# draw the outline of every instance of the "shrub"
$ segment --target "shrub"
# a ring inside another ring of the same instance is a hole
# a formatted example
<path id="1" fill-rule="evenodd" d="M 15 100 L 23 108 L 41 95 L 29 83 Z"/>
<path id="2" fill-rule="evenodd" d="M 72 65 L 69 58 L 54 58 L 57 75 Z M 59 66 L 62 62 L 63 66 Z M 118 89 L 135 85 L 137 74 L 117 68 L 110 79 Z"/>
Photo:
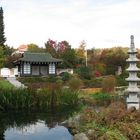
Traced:
<path id="1" fill-rule="evenodd" d="M 112 130 L 107 130 L 106 133 L 102 134 L 104 135 L 100 137 L 99 140 L 127 140 L 125 136 L 118 130 L 116 129 Z"/>
<path id="2" fill-rule="evenodd" d="M 49 85 L 48 84 L 47 82 L 38 82 L 34 83 L 25 84 L 27 85 L 29 89 L 34 90 L 36 90 L 41 88 L 45 88 Z"/>
<path id="3" fill-rule="evenodd" d="M 82 87 L 83 83 L 82 83 L 81 79 L 78 78 L 78 77 L 74 77 L 70 79 L 69 84 L 70 89 L 74 90 L 78 90 Z"/>
<path id="4" fill-rule="evenodd" d="M 102 82 L 103 78 L 99 77 L 101 78 L 96 78 L 89 80 L 85 79 L 83 80 L 85 87 L 89 87 L 100 88 L 102 86 Z"/>
<path id="5" fill-rule="evenodd" d="M 56 81 L 56 84 L 62 88 L 63 84 L 63 80 L 59 79 Z"/>
<path id="6" fill-rule="evenodd" d="M 78 74 L 82 79 L 86 79 L 90 80 L 92 76 L 92 71 L 90 67 L 82 66 L 80 67 L 76 70 L 76 74 L 77 72 Z"/>
<path id="7" fill-rule="evenodd" d="M 59 75 L 63 78 L 62 79 L 64 82 L 69 80 L 70 78 L 70 74 L 68 72 L 64 72 Z"/>
<path id="8" fill-rule="evenodd" d="M 78 99 L 79 101 L 78 94 L 80 94 L 76 91 L 73 91 L 69 89 L 65 89 L 61 90 L 59 94 L 60 100 L 60 104 L 63 106 L 72 106 L 70 107 L 78 106 Z"/>
<path id="9" fill-rule="evenodd" d="M 117 86 L 127 86 L 128 84 L 128 83 L 125 79 L 124 77 L 120 76 L 116 76 Z"/>
<path id="10" fill-rule="evenodd" d="M 33 83 L 40 82 L 44 82 L 48 81 L 47 77 L 18 77 L 17 79 L 23 83 Z"/>
<path id="11" fill-rule="evenodd" d="M 48 82 L 53 83 L 55 83 L 57 79 L 58 78 L 54 75 L 49 75 L 48 80 Z"/>
<path id="12" fill-rule="evenodd" d="M 83 132 L 88 136 L 89 140 L 95 140 L 93 139 L 100 140 L 140 140 L 140 112 L 136 110 L 129 109 L 129 110 L 126 109 L 126 105 L 121 102 L 113 102 L 107 107 L 99 108 L 101 109 L 97 111 L 91 107 L 87 107 L 83 109 L 80 115 L 80 123 L 74 130 L 76 129 L 76 131 L 71 131 L 74 132 L 79 133 Z"/>
<path id="13" fill-rule="evenodd" d="M 102 93 L 101 92 L 93 94 L 91 96 L 95 101 L 97 106 L 98 105 L 106 105 L 110 103 L 112 98 L 110 94 L 106 93 Z"/>
<path id="14" fill-rule="evenodd" d="M 109 77 L 105 77 L 102 82 L 102 91 L 105 92 L 110 92 L 114 91 L 114 89 L 116 85 L 116 80 L 114 76 L 107 76 Z"/>

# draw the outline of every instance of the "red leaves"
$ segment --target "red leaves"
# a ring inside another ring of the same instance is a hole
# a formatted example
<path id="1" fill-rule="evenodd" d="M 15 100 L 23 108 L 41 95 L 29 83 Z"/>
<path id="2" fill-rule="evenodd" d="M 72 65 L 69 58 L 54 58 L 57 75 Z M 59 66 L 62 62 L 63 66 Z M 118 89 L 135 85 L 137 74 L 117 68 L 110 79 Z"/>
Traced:
<path id="1" fill-rule="evenodd" d="M 56 50 L 54 51 L 60 52 L 64 52 L 65 48 L 66 48 L 65 43 L 67 41 L 62 41 L 57 43 L 57 41 L 54 41 L 50 39 L 48 39 L 47 43 L 52 47 Z"/>
<path id="2" fill-rule="evenodd" d="M 101 75 L 102 74 L 98 71 L 96 71 L 95 74 L 96 77 L 100 77 Z"/>

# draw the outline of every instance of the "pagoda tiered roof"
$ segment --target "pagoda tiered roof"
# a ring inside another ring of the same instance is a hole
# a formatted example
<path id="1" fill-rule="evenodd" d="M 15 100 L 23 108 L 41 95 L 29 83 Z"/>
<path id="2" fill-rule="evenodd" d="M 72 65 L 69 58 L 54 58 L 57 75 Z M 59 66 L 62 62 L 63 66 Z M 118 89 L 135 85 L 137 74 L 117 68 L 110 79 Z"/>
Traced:
<path id="1" fill-rule="evenodd" d="M 137 51 L 134 47 L 133 49 L 129 49 L 128 52 L 128 54 L 136 54 L 137 52 Z"/>
<path id="2" fill-rule="evenodd" d="M 140 60 L 137 58 L 129 58 L 125 61 L 130 62 L 138 62 Z"/>
<path id="3" fill-rule="evenodd" d="M 128 87 L 126 90 L 126 92 L 133 92 L 131 93 L 135 92 L 134 93 L 140 92 L 140 89 L 137 87 L 133 88 L 135 87 Z"/>
<path id="4" fill-rule="evenodd" d="M 126 69 L 126 71 L 131 72 L 135 72 L 140 71 L 140 69 L 137 67 L 130 67 Z"/>
<path id="5" fill-rule="evenodd" d="M 140 78 L 138 77 L 130 77 L 126 78 L 126 81 L 140 81 Z"/>

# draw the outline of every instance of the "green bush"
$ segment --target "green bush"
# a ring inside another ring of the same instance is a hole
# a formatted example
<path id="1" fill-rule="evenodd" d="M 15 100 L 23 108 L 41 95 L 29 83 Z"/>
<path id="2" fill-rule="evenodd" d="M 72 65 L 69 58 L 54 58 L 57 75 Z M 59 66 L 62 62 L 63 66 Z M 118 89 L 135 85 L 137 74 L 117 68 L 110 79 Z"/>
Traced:
<path id="1" fill-rule="evenodd" d="M 96 100 L 103 100 L 101 101 L 107 100 L 111 98 L 111 95 L 107 93 L 104 93 L 100 92 L 98 93 L 92 94 L 91 96 Z"/>
<path id="2" fill-rule="evenodd" d="M 99 92 L 99 93 L 92 94 L 91 96 L 95 101 L 97 105 L 105 105 L 110 103 L 112 98 L 112 96 L 110 94 L 106 93 Z"/>
<path id="3" fill-rule="evenodd" d="M 124 77 L 120 76 L 116 76 L 117 87 L 118 86 L 127 86 L 128 84 L 128 83 L 125 79 Z"/>
<path id="4" fill-rule="evenodd" d="M 78 100 L 79 100 L 78 96 L 78 92 L 77 91 L 73 91 L 69 89 L 63 89 L 59 94 L 60 99 L 58 100 L 60 100 L 60 104 L 63 106 L 72 106 L 70 107 L 78 106 Z"/>
<path id="5" fill-rule="evenodd" d="M 81 77 L 79 78 L 86 79 L 90 80 L 92 76 L 92 71 L 90 67 L 82 66 L 80 67 L 76 70 L 76 73 L 79 73 L 77 74 Z"/>
<path id="6" fill-rule="evenodd" d="M 62 79 L 64 82 L 69 80 L 70 78 L 70 74 L 68 72 L 64 72 L 59 75 L 63 78 Z"/>

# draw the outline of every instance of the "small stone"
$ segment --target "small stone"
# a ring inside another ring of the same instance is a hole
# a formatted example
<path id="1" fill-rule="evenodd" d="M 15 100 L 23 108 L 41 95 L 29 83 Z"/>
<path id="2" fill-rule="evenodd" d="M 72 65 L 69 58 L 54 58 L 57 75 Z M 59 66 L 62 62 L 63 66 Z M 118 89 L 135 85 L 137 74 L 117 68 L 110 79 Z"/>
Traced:
<path id="1" fill-rule="evenodd" d="M 78 115 L 72 118 L 69 118 L 67 122 L 68 122 L 68 127 L 77 127 L 79 125 L 80 121 L 80 115 Z"/>
<path id="2" fill-rule="evenodd" d="M 87 134 L 90 135 L 91 135 L 96 131 L 89 129 L 91 130 L 88 130 Z"/>
<path id="3" fill-rule="evenodd" d="M 96 135 L 95 130 L 91 129 L 89 130 L 88 130 L 87 134 L 88 138 L 93 139 L 97 138 L 96 137 Z"/>
<path id="4" fill-rule="evenodd" d="M 80 134 L 75 134 L 73 140 L 89 140 L 85 133 L 78 133 Z"/>

